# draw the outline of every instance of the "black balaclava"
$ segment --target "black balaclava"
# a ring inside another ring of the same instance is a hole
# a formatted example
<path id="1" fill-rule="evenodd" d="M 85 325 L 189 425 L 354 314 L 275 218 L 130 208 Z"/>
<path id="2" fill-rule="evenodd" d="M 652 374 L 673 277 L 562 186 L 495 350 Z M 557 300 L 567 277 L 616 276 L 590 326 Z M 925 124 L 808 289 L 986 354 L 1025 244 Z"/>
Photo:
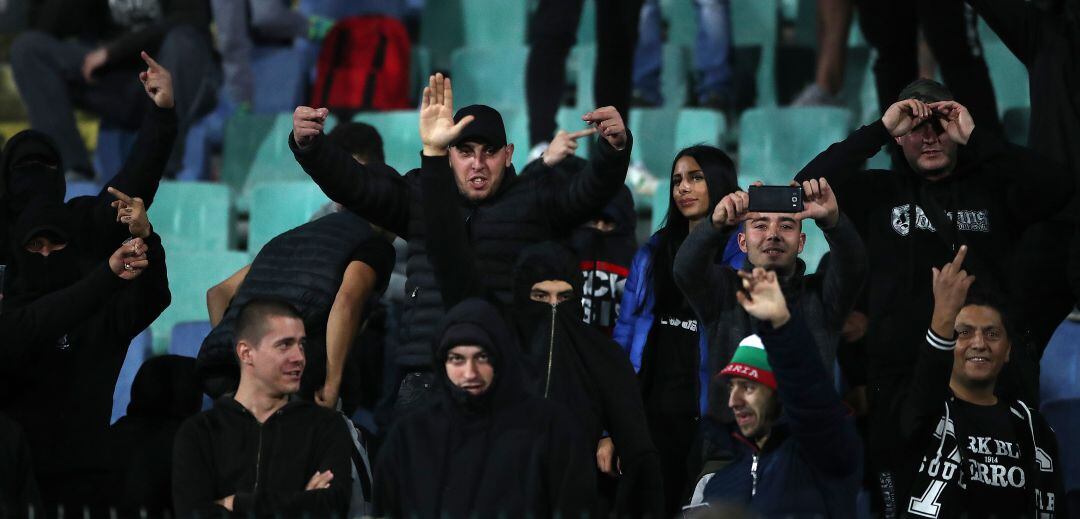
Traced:
<path id="1" fill-rule="evenodd" d="M 25 130 L 12 137 L 4 146 L 2 163 L 0 161 L 0 196 L 5 214 L 10 221 L 14 221 L 31 200 L 42 198 L 62 204 L 66 189 L 63 166 L 58 149 L 51 138 L 45 134 L 34 130 Z"/>
<path id="2" fill-rule="evenodd" d="M 71 245 L 72 223 L 66 206 L 46 199 L 39 198 L 28 204 L 12 227 L 10 246 L 15 268 L 10 294 L 5 294 L 5 305 L 13 308 L 23 306 L 47 294 L 67 287 L 79 280 L 81 276 L 77 253 Z M 47 257 L 26 250 L 25 246 L 31 239 L 43 235 L 56 242 L 69 244 L 64 249 L 52 252 Z"/>
<path id="3" fill-rule="evenodd" d="M 560 244 L 548 241 L 532 245 L 522 250 L 517 259 L 513 272 L 513 293 L 515 314 L 524 315 L 550 316 L 550 304 L 530 300 L 532 286 L 541 281 L 565 281 L 572 287 L 574 294 L 570 299 L 558 305 L 560 311 L 567 311 L 580 318 L 582 313 L 580 301 L 582 292 L 582 277 L 573 254 Z"/>

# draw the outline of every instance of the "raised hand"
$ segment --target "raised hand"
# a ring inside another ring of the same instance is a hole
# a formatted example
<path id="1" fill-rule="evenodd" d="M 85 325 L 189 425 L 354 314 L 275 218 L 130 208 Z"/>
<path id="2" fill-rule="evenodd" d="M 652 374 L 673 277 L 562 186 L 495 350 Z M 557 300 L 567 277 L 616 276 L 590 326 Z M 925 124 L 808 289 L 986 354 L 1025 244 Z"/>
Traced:
<path id="1" fill-rule="evenodd" d="M 454 114 L 452 86 L 450 78 L 445 78 L 440 72 L 429 77 L 429 84 L 423 91 L 419 122 L 419 130 L 425 156 L 438 156 L 445 155 L 449 146 L 462 132 L 465 127 L 474 120 L 473 116 L 467 116 L 455 124 L 453 118 Z"/>
<path id="2" fill-rule="evenodd" d="M 340 385 L 327 381 L 315 394 L 315 398 L 316 402 L 319 406 L 333 410 L 336 408 L 339 397 Z"/>
<path id="3" fill-rule="evenodd" d="M 148 247 L 141 238 L 136 238 L 127 241 L 110 256 L 108 263 L 111 271 L 120 278 L 126 280 L 131 280 L 139 276 L 149 265 L 147 258 Z"/>
<path id="4" fill-rule="evenodd" d="M 305 487 L 305 491 L 324 489 L 330 488 L 330 483 L 333 479 L 333 473 L 329 470 L 325 471 L 318 471 L 314 474 Z"/>
<path id="5" fill-rule="evenodd" d="M 741 271 L 737 272 L 742 279 L 743 289 L 737 292 L 736 296 L 739 303 L 750 315 L 762 321 L 769 321 L 775 327 L 783 326 L 790 318 L 790 312 L 787 307 L 786 300 L 781 290 L 775 271 L 767 271 L 759 267 L 750 272 Z"/>
<path id="6" fill-rule="evenodd" d="M 591 111 L 582 116 L 582 120 L 595 126 L 600 134 L 614 148 L 621 151 L 625 146 L 627 142 L 627 132 L 625 124 L 622 117 L 614 107 L 608 106 Z"/>
<path id="7" fill-rule="evenodd" d="M 962 105 L 954 101 L 940 101 L 929 105 L 932 110 L 938 115 L 947 134 L 954 143 L 966 145 L 975 126 L 972 118 L 968 110 Z"/>
<path id="8" fill-rule="evenodd" d="M 301 149 L 310 145 L 316 137 L 322 133 L 329 111 L 325 108 L 319 108 L 317 109 L 305 106 L 299 106 L 294 110 L 293 121 L 293 137 L 297 144 Z"/>
<path id="9" fill-rule="evenodd" d="M 933 111 L 927 103 L 914 99 L 905 99 L 892 104 L 886 111 L 881 119 L 885 127 L 893 137 L 900 137 L 909 133 L 917 126 L 933 116 Z"/>
<path id="10" fill-rule="evenodd" d="M 718 229 L 734 227 L 748 218 L 749 195 L 743 191 L 736 191 L 724 197 L 715 207 L 711 219 L 712 225 Z"/>
<path id="11" fill-rule="evenodd" d="M 147 69 L 139 73 L 139 78 L 147 94 L 159 108 L 170 108 L 174 107 L 174 99 L 172 79 L 169 71 L 154 60 L 147 52 L 143 51 L 140 55 L 143 60 L 147 65 Z"/>
<path id="12" fill-rule="evenodd" d="M 550 167 L 555 166 L 569 156 L 574 154 L 578 147 L 577 139 L 587 136 L 596 134 L 599 131 L 594 127 L 574 132 L 567 132 L 564 130 L 559 130 L 545 151 L 542 156 L 543 163 Z"/>
<path id="13" fill-rule="evenodd" d="M 795 218 L 801 221 L 808 218 L 815 220 L 821 229 L 829 229 L 837 224 L 839 217 L 839 210 L 836 198 L 826 179 L 820 178 L 802 182 L 804 210 L 796 214 Z M 792 182 L 792 186 L 798 186 L 797 182 Z"/>
<path id="14" fill-rule="evenodd" d="M 951 337 L 954 329 L 955 319 L 959 313 L 966 299 L 970 287 L 975 280 L 975 276 L 969 275 L 961 266 L 969 249 L 965 245 L 960 247 L 954 259 L 940 268 L 932 268 L 932 281 L 934 301 L 934 308 L 932 326 L 936 333 L 945 337 Z"/>
<path id="15" fill-rule="evenodd" d="M 128 226 L 129 234 L 134 237 L 141 238 L 145 238 L 149 236 L 150 232 L 150 225 L 145 207 L 144 201 L 138 197 L 131 197 L 112 187 L 107 187 L 108 192 L 118 199 L 109 204 L 117 210 L 116 221 L 124 224 Z"/>

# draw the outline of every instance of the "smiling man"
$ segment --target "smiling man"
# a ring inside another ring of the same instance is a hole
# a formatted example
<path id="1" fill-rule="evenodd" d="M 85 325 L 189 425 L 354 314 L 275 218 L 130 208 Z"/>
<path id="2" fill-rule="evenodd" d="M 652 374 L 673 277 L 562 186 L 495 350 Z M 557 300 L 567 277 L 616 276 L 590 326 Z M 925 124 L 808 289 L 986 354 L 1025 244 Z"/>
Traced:
<path id="1" fill-rule="evenodd" d="M 932 309 L 930 270 L 949 261 L 961 245 L 969 246 L 968 270 L 979 277 L 983 290 L 1021 301 L 1021 293 L 1035 288 L 1009 284 L 1016 269 L 1013 262 L 1025 229 L 1060 212 L 1071 198 L 1074 182 L 1063 167 L 1026 148 L 1006 143 L 999 135 L 980 126 L 943 85 L 925 78 L 910 83 L 879 120 L 862 127 L 821 153 L 796 176 L 796 181 L 825 177 L 865 240 L 870 264 L 867 286 L 867 312 L 870 324 L 866 337 L 867 378 L 870 401 L 870 460 L 882 485 L 882 499 L 891 500 L 896 496 L 894 467 L 904 463 L 896 457 L 898 423 L 894 402 L 908 387 L 925 325 Z M 1004 389 L 1032 401 L 1037 399 L 1037 367 L 1027 353 L 1016 356 L 1002 378 Z M 895 152 L 892 170 L 865 170 L 865 163 L 884 146 Z M 1032 321 L 1024 321 L 1018 337 L 1029 331 Z M 1013 347 L 1026 348 L 1018 339 Z"/>
<path id="2" fill-rule="evenodd" d="M 236 393 L 224 395 L 215 402 L 214 408 L 188 419 L 177 433 L 174 451 L 173 494 L 177 517 L 218 517 L 227 511 L 239 516 L 343 516 L 348 511 L 351 493 L 351 438 L 344 419 L 337 413 L 308 401 L 289 399 L 298 391 L 305 366 L 304 342 L 306 338 L 303 320 L 295 308 L 281 301 L 269 299 L 253 299 L 246 304 L 237 317 L 235 352 L 240 366 L 240 381 Z"/>
<path id="3" fill-rule="evenodd" d="M 1010 361 L 1015 331 L 1001 305 L 991 300 L 968 296 L 969 288 L 976 279 L 961 268 L 968 249 L 962 246 L 953 261 L 933 271 L 934 310 L 910 388 L 899 416 L 904 442 L 901 449 L 909 463 L 903 481 L 910 481 L 898 510 L 910 517 L 948 518 L 1023 517 L 1053 518 L 1066 516 L 1055 434 L 1038 412 L 1020 400 L 999 398 L 995 391 L 1002 368 Z"/>

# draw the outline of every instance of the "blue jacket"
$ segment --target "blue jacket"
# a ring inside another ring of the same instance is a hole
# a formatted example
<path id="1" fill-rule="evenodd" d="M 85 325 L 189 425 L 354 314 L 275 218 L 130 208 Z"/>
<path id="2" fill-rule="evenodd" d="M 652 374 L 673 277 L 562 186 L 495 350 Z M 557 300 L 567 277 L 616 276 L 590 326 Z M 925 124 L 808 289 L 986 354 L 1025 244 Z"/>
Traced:
<path id="1" fill-rule="evenodd" d="M 644 349 L 654 323 L 655 291 L 652 274 L 653 258 L 659 238 L 658 234 L 654 234 L 635 254 L 625 286 L 617 320 L 613 333 L 613 338 L 628 354 L 635 371 L 640 373 Z M 702 414 L 706 413 L 710 378 L 708 358 L 708 341 L 699 324 L 698 330 L 700 359 L 699 377 L 700 381 L 699 408 Z M 732 237 L 725 248 L 722 263 L 739 269 L 745 261 L 746 255 L 738 248 L 737 233 L 732 233 Z"/>
<path id="2" fill-rule="evenodd" d="M 718 472 L 705 476 L 697 485 L 691 504 L 714 503 L 744 503 L 764 517 L 854 517 L 856 497 L 860 486 L 863 448 L 852 416 L 833 387 L 815 347 L 807 343 L 813 340 L 805 320 L 796 312 L 787 324 L 777 329 L 766 323 L 761 324 L 759 331 L 777 382 L 777 391 L 782 407 L 782 414 L 762 449 L 737 432 L 733 432 L 735 459 Z"/>

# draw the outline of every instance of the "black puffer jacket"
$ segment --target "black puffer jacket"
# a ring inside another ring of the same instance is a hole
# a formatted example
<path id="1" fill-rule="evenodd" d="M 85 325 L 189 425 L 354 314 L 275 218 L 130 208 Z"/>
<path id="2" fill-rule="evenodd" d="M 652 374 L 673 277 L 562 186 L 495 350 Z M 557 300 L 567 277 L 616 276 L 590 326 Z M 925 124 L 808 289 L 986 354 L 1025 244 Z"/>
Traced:
<path id="1" fill-rule="evenodd" d="M 503 304 L 511 302 L 512 266 L 520 251 L 530 244 L 566 236 L 572 229 L 598 214 L 623 184 L 630 157 L 632 140 L 629 135 L 624 150 L 615 150 L 601 138 L 588 168 L 573 177 L 540 175 L 519 177 L 508 167 L 499 190 L 486 200 L 474 204 L 461 197 L 460 204 L 486 285 Z M 382 164 L 360 165 L 346 152 L 319 136 L 309 147 L 300 150 L 290 135 L 290 145 L 298 162 L 330 198 L 370 221 L 406 239 L 409 243 L 405 309 L 400 350 L 394 353 L 395 364 L 406 369 L 427 370 L 430 362 L 430 341 L 443 314 L 441 297 L 427 254 L 422 204 L 420 194 L 420 175 L 448 159 L 444 157 L 422 157 L 422 166 L 401 177 L 393 168 Z"/>

